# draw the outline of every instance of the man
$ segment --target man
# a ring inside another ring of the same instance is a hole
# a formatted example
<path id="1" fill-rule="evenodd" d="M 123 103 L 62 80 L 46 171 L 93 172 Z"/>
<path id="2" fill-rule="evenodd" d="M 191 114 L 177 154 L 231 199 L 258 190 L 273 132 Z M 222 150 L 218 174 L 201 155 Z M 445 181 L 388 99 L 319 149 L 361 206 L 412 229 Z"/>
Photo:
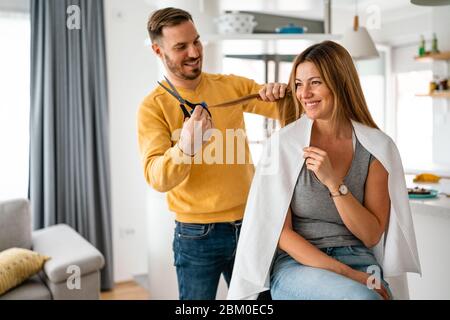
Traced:
<path id="1" fill-rule="evenodd" d="M 211 105 L 259 92 L 262 101 L 257 100 L 224 108 L 210 108 L 209 112 L 201 106 L 196 107 L 191 117 L 185 117 L 179 106 L 179 102 L 162 88 L 158 87 L 142 102 L 138 115 L 138 134 L 146 181 L 156 190 L 167 193 L 169 209 L 176 214 L 175 236 L 173 243 L 174 258 L 177 274 L 180 299 L 215 299 L 219 279 L 222 273 L 228 285 L 231 277 L 234 256 L 247 197 L 254 171 L 253 165 L 249 159 L 249 148 L 246 138 L 242 146 L 230 143 L 236 136 L 229 137 L 229 133 L 244 132 L 243 112 L 251 112 L 277 119 L 277 109 L 274 101 L 285 95 L 286 84 L 272 84 L 261 86 L 246 78 L 229 75 L 215 75 L 202 72 L 203 49 L 190 13 L 174 8 L 164 8 L 153 13 L 147 23 L 154 53 L 162 60 L 167 73 L 167 77 L 184 99 L 196 103 L 204 101 Z M 246 154 L 244 163 L 238 161 L 242 154 Z M 205 150 L 214 143 L 214 150 Z M 213 136 L 215 141 L 209 141 L 208 136 Z M 174 140 L 179 133 L 180 138 L 178 142 Z"/>

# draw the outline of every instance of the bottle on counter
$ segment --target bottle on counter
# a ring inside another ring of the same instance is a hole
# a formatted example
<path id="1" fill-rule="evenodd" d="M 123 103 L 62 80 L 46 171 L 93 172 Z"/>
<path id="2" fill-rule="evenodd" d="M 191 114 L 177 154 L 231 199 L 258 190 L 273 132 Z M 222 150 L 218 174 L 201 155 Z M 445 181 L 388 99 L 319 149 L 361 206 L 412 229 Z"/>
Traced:
<path id="1" fill-rule="evenodd" d="M 447 81 L 448 80 L 444 78 L 444 80 L 443 78 L 440 82 L 439 80 L 438 89 L 439 90 L 443 91 L 448 90 Z"/>
<path id="2" fill-rule="evenodd" d="M 438 42 L 436 34 L 437 33 L 433 33 L 432 44 L 432 51 L 430 52 L 435 53 L 439 53 L 438 44 Z"/>
<path id="3" fill-rule="evenodd" d="M 419 52 L 419 56 L 421 57 L 425 55 L 425 40 L 423 35 L 420 36 Z"/>
<path id="4" fill-rule="evenodd" d="M 436 90 L 437 90 L 438 85 L 436 81 L 435 80 L 431 80 L 433 81 L 430 81 L 429 86 L 429 94 L 431 94 Z"/>
<path id="5" fill-rule="evenodd" d="M 433 75 L 433 79 L 430 81 L 429 86 L 429 94 L 432 94 L 433 92 L 441 90 L 440 85 L 440 77 L 437 75 Z"/>

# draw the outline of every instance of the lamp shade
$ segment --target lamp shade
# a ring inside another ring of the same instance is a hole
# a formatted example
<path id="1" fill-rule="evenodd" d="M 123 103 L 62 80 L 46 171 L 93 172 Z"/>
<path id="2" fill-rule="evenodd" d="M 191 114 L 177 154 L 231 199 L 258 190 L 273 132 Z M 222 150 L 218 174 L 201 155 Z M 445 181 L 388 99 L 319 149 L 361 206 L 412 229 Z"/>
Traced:
<path id="1" fill-rule="evenodd" d="M 435 6 L 450 5 L 450 0 L 411 0 L 411 3 L 416 5 L 423 6 Z"/>
<path id="2" fill-rule="evenodd" d="M 355 32 L 355 28 L 349 28 L 344 34 L 342 40 L 342 44 L 349 52 L 352 57 L 356 60 L 375 58 L 379 56 L 379 54 L 372 39 L 369 34 L 366 28 L 359 26 Z"/>

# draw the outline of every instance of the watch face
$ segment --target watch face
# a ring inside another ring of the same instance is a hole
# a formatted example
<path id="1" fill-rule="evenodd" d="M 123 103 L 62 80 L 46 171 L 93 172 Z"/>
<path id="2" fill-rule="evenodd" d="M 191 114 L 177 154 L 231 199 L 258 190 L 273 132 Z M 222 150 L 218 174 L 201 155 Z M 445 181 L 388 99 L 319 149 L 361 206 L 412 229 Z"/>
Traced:
<path id="1" fill-rule="evenodd" d="M 348 193 L 348 189 L 346 185 L 342 184 L 339 187 L 339 191 L 342 195 L 346 195 Z"/>

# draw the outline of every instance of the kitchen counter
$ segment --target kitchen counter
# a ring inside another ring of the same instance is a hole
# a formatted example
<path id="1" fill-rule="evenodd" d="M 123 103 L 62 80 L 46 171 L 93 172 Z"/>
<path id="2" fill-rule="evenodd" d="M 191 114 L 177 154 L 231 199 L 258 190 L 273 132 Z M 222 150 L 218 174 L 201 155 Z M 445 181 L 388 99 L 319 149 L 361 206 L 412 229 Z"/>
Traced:
<path id="1" fill-rule="evenodd" d="M 415 213 L 433 215 L 443 215 L 450 218 L 450 197 L 439 193 L 438 197 L 429 199 L 410 199 L 410 203 L 413 214 Z M 417 186 L 423 188 L 428 188 L 437 190 L 443 193 L 450 194 L 450 179 L 441 179 L 439 183 L 414 183 L 413 181 L 414 175 L 405 175 L 406 183 L 408 188 L 412 188 Z"/>
<path id="2" fill-rule="evenodd" d="M 450 170 L 449 166 L 440 165 L 436 164 L 427 164 L 429 165 L 418 166 L 420 167 L 409 168 L 405 166 L 404 170 L 407 175 L 414 175 L 424 173 L 432 173 L 448 179 L 450 179 Z"/>
<path id="3" fill-rule="evenodd" d="M 410 199 L 410 204 L 416 237 L 418 250 L 422 272 L 422 277 L 416 274 L 408 274 L 408 282 L 410 299 L 450 299 L 450 279 L 447 275 L 450 262 L 450 252 L 448 249 L 448 243 L 450 243 L 450 199 L 444 195 L 438 195 L 438 197 L 433 199 Z M 409 188 L 414 187 L 431 188 L 446 193 L 450 193 L 450 179 L 441 179 L 439 183 L 413 183 L 414 175 L 406 175 L 406 183 Z"/>

